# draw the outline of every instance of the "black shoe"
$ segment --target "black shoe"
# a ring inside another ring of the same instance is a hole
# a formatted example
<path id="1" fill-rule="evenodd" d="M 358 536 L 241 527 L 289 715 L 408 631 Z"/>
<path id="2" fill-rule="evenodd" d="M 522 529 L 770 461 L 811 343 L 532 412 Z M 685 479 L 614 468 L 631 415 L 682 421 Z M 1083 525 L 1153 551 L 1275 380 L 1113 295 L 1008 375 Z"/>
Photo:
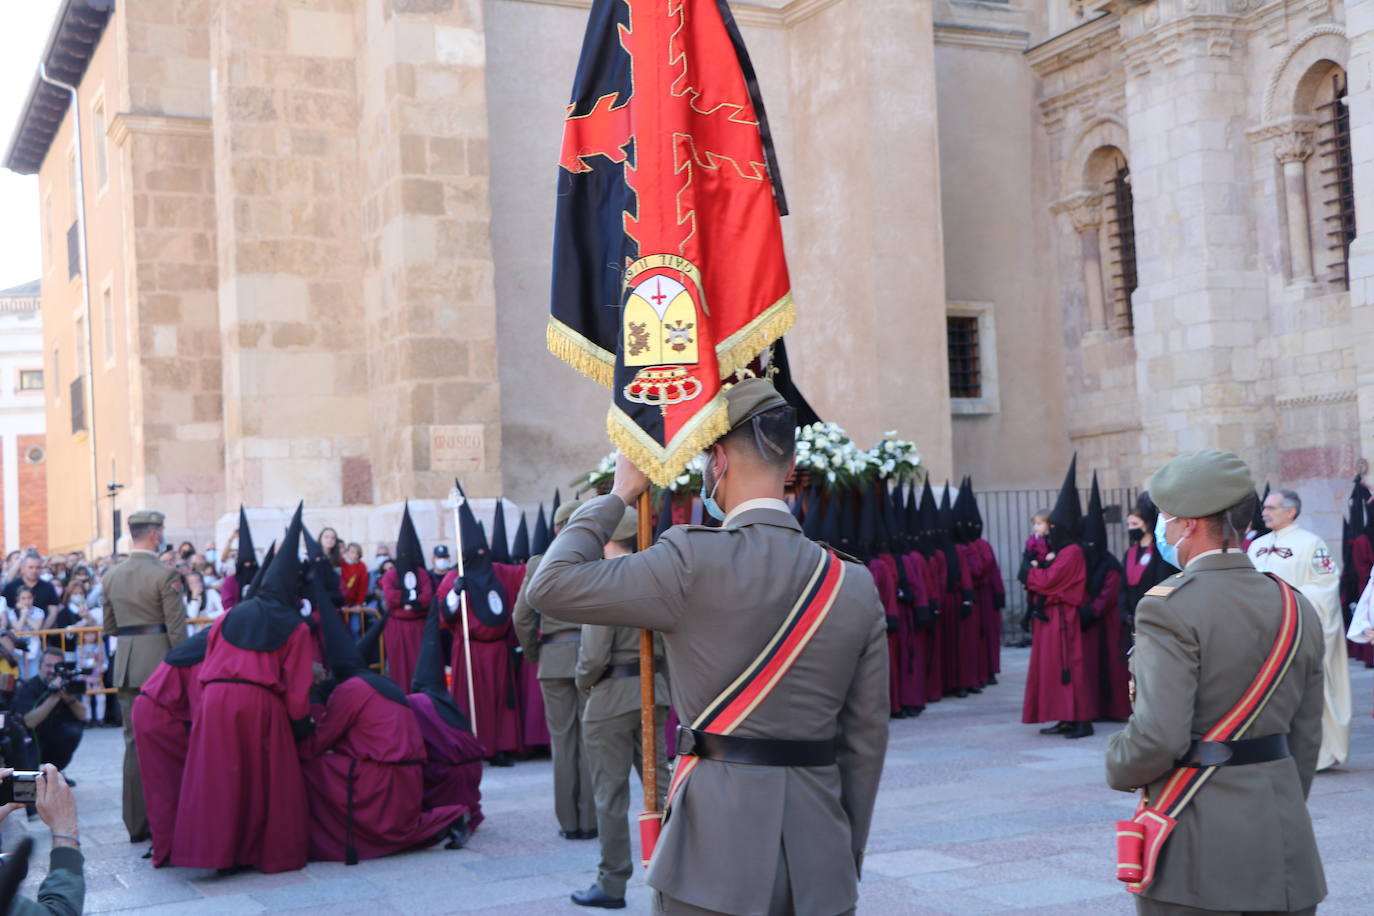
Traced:
<path id="1" fill-rule="evenodd" d="M 1073 724 L 1071 728 L 1063 734 L 1066 739 L 1078 739 L 1092 736 L 1095 732 L 1091 722 L 1079 722 Z"/>
<path id="2" fill-rule="evenodd" d="M 560 837 L 569 840 L 588 840 L 597 839 L 599 835 L 596 829 L 589 830 L 574 830 L 570 831 L 564 830 L 559 831 Z"/>
<path id="3" fill-rule="evenodd" d="M 491 766 L 496 767 L 512 767 L 514 762 L 510 755 L 506 752 L 502 751 L 497 753 L 488 761 Z"/>
<path id="4" fill-rule="evenodd" d="M 924 710 L 924 706 L 904 706 L 903 710 L 906 714 L 908 718 L 915 718 L 921 715 Z"/>
<path id="5" fill-rule="evenodd" d="M 625 908 L 626 904 L 624 897 L 611 897 L 604 892 L 595 884 L 586 890 L 573 892 L 570 896 L 571 901 L 581 906 L 611 909 L 620 909 Z"/>
<path id="6" fill-rule="evenodd" d="M 968 688 L 968 693 L 973 694 L 981 694 L 983 691 L 981 687 L 975 687 L 973 688 Z"/>
<path id="7" fill-rule="evenodd" d="M 444 849 L 460 849 L 467 845 L 471 835 L 469 828 L 470 813 L 465 812 L 448 827 L 448 841 L 445 845 Z"/>
<path id="8" fill-rule="evenodd" d="M 988 686 L 995 686 L 999 683 L 995 675 L 989 675 Z"/>
<path id="9" fill-rule="evenodd" d="M 1071 722 L 1061 721 L 1055 725 L 1046 727 L 1039 730 L 1039 734 L 1048 735 L 1062 734 L 1069 731 L 1073 726 Z"/>
<path id="10" fill-rule="evenodd" d="M 957 698 L 966 698 L 969 694 L 969 690 L 962 688 L 956 688 L 953 692 L 953 696 Z"/>
<path id="11" fill-rule="evenodd" d="M 150 846 L 149 850 L 144 853 L 141 858 L 144 859 L 152 859 L 152 850 Z"/>
<path id="12" fill-rule="evenodd" d="M 908 713 L 904 710 L 898 710 L 898 711 L 890 713 L 890 719 L 903 719 L 908 718 Z"/>

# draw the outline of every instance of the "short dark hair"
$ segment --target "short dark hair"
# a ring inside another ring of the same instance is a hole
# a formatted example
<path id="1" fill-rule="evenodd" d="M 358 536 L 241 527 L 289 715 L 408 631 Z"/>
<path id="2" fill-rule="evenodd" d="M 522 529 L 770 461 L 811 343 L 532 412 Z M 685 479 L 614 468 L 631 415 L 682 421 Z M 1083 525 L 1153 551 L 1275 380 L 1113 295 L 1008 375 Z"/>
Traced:
<path id="1" fill-rule="evenodd" d="M 1238 547 L 1254 516 L 1256 498 L 1255 494 L 1249 494 L 1233 506 L 1211 516 L 1198 520 L 1220 535 L 1225 543 L 1229 541 L 1228 547 Z"/>
<path id="2" fill-rule="evenodd" d="M 130 537 L 135 540 L 140 540 L 147 536 L 153 529 L 160 527 L 149 523 L 143 522 L 137 523 L 131 522 L 127 525 Z"/>
<path id="3" fill-rule="evenodd" d="M 58 648 L 52 646 L 48 646 L 44 650 L 41 657 L 54 656 L 65 661 L 66 656 L 64 651 Z"/>
<path id="4" fill-rule="evenodd" d="M 785 472 L 792 462 L 795 453 L 797 420 L 797 411 L 791 405 L 781 405 L 764 411 L 745 423 L 733 429 L 719 440 L 735 448 L 752 448 L 759 460 L 768 466 Z"/>

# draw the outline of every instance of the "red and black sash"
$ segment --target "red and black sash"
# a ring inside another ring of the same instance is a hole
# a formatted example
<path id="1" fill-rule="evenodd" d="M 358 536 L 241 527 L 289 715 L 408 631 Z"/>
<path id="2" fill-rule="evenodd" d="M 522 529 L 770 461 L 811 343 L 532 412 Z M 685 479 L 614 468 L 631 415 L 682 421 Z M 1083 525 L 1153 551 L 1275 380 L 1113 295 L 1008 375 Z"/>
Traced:
<path id="1" fill-rule="evenodd" d="M 1201 788 L 1211 779 L 1218 767 L 1178 767 L 1170 774 L 1160 795 L 1152 803 L 1144 790 L 1137 812 L 1131 821 L 1117 821 L 1118 879 L 1126 883 L 1129 892 L 1140 893 L 1154 880 L 1158 856 L 1181 814 Z M 1242 739 L 1260 715 L 1290 669 L 1301 644 L 1303 621 L 1295 593 L 1287 583 L 1272 574 L 1266 574 L 1278 584 L 1282 595 L 1282 619 L 1275 642 L 1254 680 L 1232 709 L 1200 739 L 1206 742 L 1222 742 Z"/>
<path id="2" fill-rule="evenodd" d="M 748 717 L 772 692 L 795 663 L 829 614 L 841 589 L 845 574 L 843 562 L 828 550 L 822 549 L 817 565 L 800 597 L 762 651 L 741 675 L 716 697 L 692 723 L 692 729 L 718 735 L 730 735 L 746 721 Z M 674 799 L 702 758 L 689 755 L 678 757 L 663 812 L 646 812 L 640 816 L 644 863 L 648 865 L 662 821 L 671 810 Z"/>

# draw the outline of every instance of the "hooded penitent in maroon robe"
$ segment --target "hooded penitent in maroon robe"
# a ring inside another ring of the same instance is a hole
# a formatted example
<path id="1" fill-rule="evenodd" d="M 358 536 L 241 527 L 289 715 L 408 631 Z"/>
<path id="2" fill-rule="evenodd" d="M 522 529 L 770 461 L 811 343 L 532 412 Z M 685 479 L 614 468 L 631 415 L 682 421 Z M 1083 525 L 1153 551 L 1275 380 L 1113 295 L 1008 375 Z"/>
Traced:
<path id="1" fill-rule="evenodd" d="M 299 869 L 306 863 L 309 839 L 309 814 L 293 728 L 304 734 L 309 722 L 308 693 L 312 684 L 310 634 L 298 612 L 300 507 L 282 547 L 255 593 L 216 620 L 209 632 L 206 657 L 199 672 L 202 695 L 192 726 L 173 839 L 172 863 L 179 866 L 216 869 L 250 865 L 268 873 Z"/>
<path id="2" fill-rule="evenodd" d="M 890 714 L 901 714 L 901 677 L 904 671 L 901 661 L 900 618 L 901 610 L 897 602 L 897 586 L 895 578 L 895 567 L 887 555 L 879 555 L 866 564 L 872 576 L 887 619 L 889 667 L 889 696 Z"/>
<path id="3" fill-rule="evenodd" d="M 546 718 L 543 696 L 537 677 L 537 665 L 529 664 L 518 650 L 518 642 L 512 627 L 508 641 L 512 649 L 519 688 L 519 702 L 521 726 L 520 743 L 522 753 L 549 746 L 550 738 Z M 513 564 L 493 562 L 492 569 L 507 596 L 517 596 L 525 578 L 527 567 L 523 564 Z"/>
<path id="4" fill-rule="evenodd" d="M 133 728 L 152 843 L 152 861 L 155 868 L 166 864 L 171 853 L 176 815 L 193 716 L 200 700 L 199 667 L 205 655 L 209 631 L 204 629 L 176 646 L 143 685 L 134 703 Z"/>
<path id="5" fill-rule="evenodd" d="M 927 620 L 933 622 L 934 618 L 930 614 L 930 602 L 924 558 L 917 552 L 908 552 L 901 557 L 911 594 L 906 613 L 908 638 L 905 653 L 900 662 L 904 670 L 901 686 L 902 691 L 901 702 L 904 709 L 921 710 L 927 703 L 926 686 Z"/>
<path id="6" fill-rule="evenodd" d="M 991 683 L 1000 671 L 1000 654 L 1002 634 L 1002 611 L 1005 606 L 1005 587 L 995 553 L 990 543 L 983 538 L 984 522 L 971 480 L 967 480 L 966 524 L 968 528 L 969 544 L 978 559 L 978 574 L 974 579 L 975 603 L 982 618 L 982 644 L 985 655 L 982 666 L 985 681 Z"/>
<path id="7" fill-rule="evenodd" d="M 425 555 L 406 504 L 398 536 L 394 568 L 386 572 L 380 581 L 386 608 L 391 614 L 386 630 L 385 643 L 387 675 L 401 687 L 403 693 L 408 690 L 413 676 L 425 620 L 434 596 L 433 580 L 425 567 Z"/>
<path id="8" fill-rule="evenodd" d="M 470 731 L 447 721 L 442 717 L 434 697 L 427 693 L 411 693 L 407 698 L 424 742 L 426 761 L 423 767 L 424 794 L 423 806 L 428 809 L 444 806 L 463 806 L 469 813 L 468 829 L 473 832 L 483 820 L 480 785 L 483 773 L 483 754 L 481 745 Z"/>
<path id="9" fill-rule="evenodd" d="M 1032 652 L 1023 708 L 1023 723 L 1058 722 L 1090 722 L 1098 716 L 1096 654 L 1086 654 L 1078 609 L 1085 603 L 1087 572 L 1082 548 L 1074 543 L 1061 548 L 1047 568 L 1031 568 L 1026 586 L 1032 594 L 1045 596 L 1044 614 L 1050 619 L 1048 623 L 1032 618 Z"/>
<path id="10" fill-rule="evenodd" d="M 423 807 L 425 743 L 409 705 L 381 695 L 364 677 L 350 677 L 334 688 L 310 738 L 301 744 L 310 801 L 310 859 L 326 861 L 349 861 L 350 843 L 360 861 L 443 840 L 450 826 L 468 810 L 463 805 L 449 804 L 427 809 Z"/>

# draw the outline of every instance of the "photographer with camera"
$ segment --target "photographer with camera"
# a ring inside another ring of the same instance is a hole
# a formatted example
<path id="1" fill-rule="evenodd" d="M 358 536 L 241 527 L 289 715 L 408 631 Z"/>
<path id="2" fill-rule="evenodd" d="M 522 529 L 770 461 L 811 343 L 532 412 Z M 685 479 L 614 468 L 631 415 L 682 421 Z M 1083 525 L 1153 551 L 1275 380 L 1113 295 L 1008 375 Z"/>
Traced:
<path id="1" fill-rule="evenodd" d="M 0 905 L 9 916 L 75 916 L 83 912 L 85 895 L 84 858 L 81 852 L 76 807 L 72 793 L 54 766 L 46 763 L 38 773 L 17 773 L 11 768 L 0 768 L 0 787 L 8 791 L 5 798 L 15 798 L 14 802 L 0 806 L 0 820 L 26 805 L 19 797 L 21 785 L 26 783 L 33 791 L 24 798 L 36 804 L 39 815 L 51 831 L 51 849 L 48 874 L 40 884 L 36 901 L 20 895 Z M 26 871 L 27 860 L 13 864 Z M 21 858 L 25 858 L 27 842 L 20 849 Z"/>
<path id="2" fill-rule="evenodd" d="M 13 701 L 12 710 L 33 734 L 38 746 L 38 759 L 64 770 L 68 765 L 83 736 L 83 725 L 88 715 L 84 700 L 86 684 L 81 672 L 72 664 L 65 662 L 64 653 L 58 649 L 48 648 L 43 651 L 39 674 L 20 682 Z"/>

